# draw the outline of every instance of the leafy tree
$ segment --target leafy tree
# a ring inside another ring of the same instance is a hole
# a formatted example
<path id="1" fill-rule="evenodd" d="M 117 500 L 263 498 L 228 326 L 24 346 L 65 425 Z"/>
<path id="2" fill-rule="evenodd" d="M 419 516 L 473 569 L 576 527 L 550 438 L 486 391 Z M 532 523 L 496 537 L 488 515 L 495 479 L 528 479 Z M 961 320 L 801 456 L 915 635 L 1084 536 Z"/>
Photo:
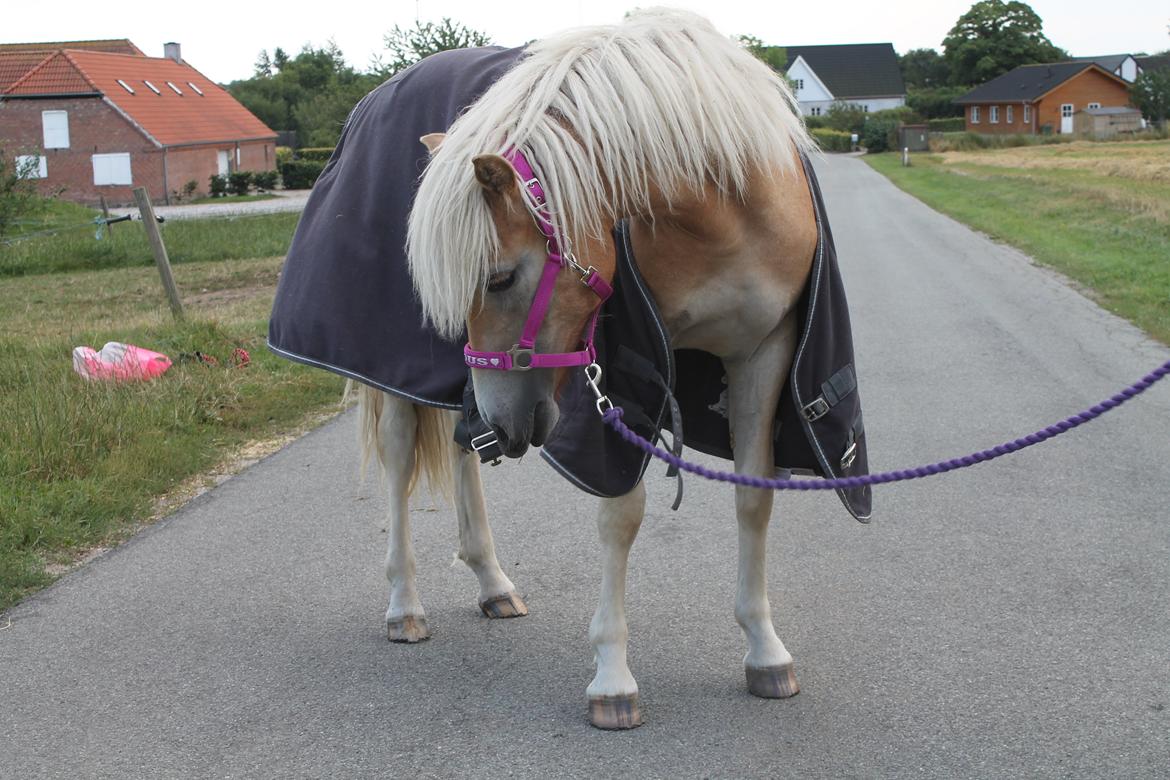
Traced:
<path id="1" fill-rule="evenodd" d="M 413 28 L 404 28 L 397 26 L 384 35 L 385 55 L 376 55 L 372 63 L 371 71 L 381 79 L 388 78 L 432 54 L 449 50 L 489 45 L 492 41 L 488 35 L 465 26 L 445 16 L 439 23 L 417 22 Z"/>
<path id="2" fill-rule="evenodd" d="M 943 41 L 944 59 L 949 68 L 951 84 L 964 85 L 981 83 L 996 77 L 1020 65 L 1060 61 L 1068 58 L 1068 53 L 1057 47 L 1043 34 L 1041 18 L 1025 2 L 997 0 L 980 0 L 962 15 Z"/>
<path id="3" fill-rule="evenodd" d="M 825 115 L 825 124 L 830 128 L 835 130 L 861 133 L 866 121 L 866 113 L 862 105 L 837 101 L 831 105 Z"/>
<path id="4" fill-rule="evenodd" d="M 16 163 L 14 159 L 0 149 L 0 237 L 11 231 L 17 219 L 38 210 L 42 201 L 37 192 L 33 175 L 36 163 L 31 161 L 22 166 Z"/>
<path id="5" fill-rule="evenodd" d="M 956 105 L 953 101 L 968 91 L 968 87 L 955 87 L 941 86 L 936 88 L 922 89 L 909 89 L 906 100 L 906 104 L 925 119 L 952 117 L 960 117 L 964 115 L 964 106 Z"/>
<path id="6" fill-rule="evenodd" d="M 785 47 L 766 45 L 758 37 L 750 35 L 740 35 L 735 38 L 747 51 L 776 71 L 782 73 L 787 70 L 787 53 Z"/>
<path id="7" fill-rule="evenodd" d="M 1131 86 L 1131 101 L 1142 113 L 1149 120 L 1163 126 L 1170 115 L 1170 68 L 1143 72 Z"/>
<path id="8" fill-rule="evenodd" d="M 917 88 L 928 89 L 946 85 L 949 80 L 949 68 L 939 53 L 933 49 L 925 48 L 909 50 L 898 58 L 901 71 L 906 87 L 910 90 Z"/>

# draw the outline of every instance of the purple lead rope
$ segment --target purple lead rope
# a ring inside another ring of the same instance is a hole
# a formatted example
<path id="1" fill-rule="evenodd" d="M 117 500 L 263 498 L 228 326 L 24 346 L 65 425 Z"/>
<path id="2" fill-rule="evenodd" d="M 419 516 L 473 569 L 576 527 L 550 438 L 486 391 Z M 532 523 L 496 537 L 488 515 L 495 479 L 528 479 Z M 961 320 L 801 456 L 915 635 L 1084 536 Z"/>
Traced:
<path id="1" fill-rule="evenodd" d="M 603 420 L 625 440 L 646 452 L 679 469 L 708 479 L 757 488 L 779 490 L 815 490 L 848 489 L 915 479 L 956 470 L 1001 457 L 1047 440 L 1097 418 L 1143 392 L 1170 373 L 1170 360 L 1162 365 L 1136 383 L 1087 410 L 1027 436 L 983 451 L 925 466 L 862 476 L 815 480 L 771 479 L 710 469 L 698 464 L 690 463 L 646 440 L 626 426 L 622 420 L 622 410 L 616 406 L 603 413 Z"/>

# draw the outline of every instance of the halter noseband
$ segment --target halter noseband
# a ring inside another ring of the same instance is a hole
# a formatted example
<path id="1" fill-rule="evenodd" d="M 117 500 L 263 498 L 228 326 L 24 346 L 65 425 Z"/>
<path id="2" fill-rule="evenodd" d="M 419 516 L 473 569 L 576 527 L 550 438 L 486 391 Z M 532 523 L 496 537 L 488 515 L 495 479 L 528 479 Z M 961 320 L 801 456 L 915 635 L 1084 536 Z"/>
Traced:
<path id="1" fill-rule="evenodd" d="M 533 204 L 537 226 L 546 238 L 547 259 L 519 341 L 505 352 L 475 351 L 469 343 L 464 347 L 465 362 L 470 368 L 502 370 L 528 370 L 534 368 L 554 368 L 591 365 L 596 360 L 594 334 L 601 306 L 613 293 L 612 287 L 592 266 L 585 268 L 578 264 L 570 251 L 562 251 L 549 214 L 545 193 L 533 169 L 522 151 L 514 147 L 502 155 L 511 163 L 522 180 L 524 195 Z M 590 317 L 581 341 L 581 349 L 574 352 L 552 353 L 535 353 L 535 342 L 551 301 L 557 275 L 563 267 L 580 275 L 580 282 L 593 291 L 599 300 Z"/>

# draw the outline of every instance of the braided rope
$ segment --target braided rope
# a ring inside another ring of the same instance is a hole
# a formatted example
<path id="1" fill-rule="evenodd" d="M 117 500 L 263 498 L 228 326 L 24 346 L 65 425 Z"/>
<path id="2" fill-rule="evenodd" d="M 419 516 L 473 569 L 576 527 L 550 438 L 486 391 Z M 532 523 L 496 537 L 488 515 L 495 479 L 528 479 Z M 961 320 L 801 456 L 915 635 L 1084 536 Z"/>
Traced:
<path id="1" fill-rule="evenodd" d="M 622 409 L 616 406 L 603 413 L 603 420 L 626 441 L 680 470 L 708 479 L 757 488 L 779 490 L 815 490 L 848 489 L 920 478 L 964 468 L 995 459 L 1045 441 L 1095 419 L 1140 394 L 1170 373 L 1170 360 L 1137 382 L 1091 408 L 1027 436 L 972 454 L 919 467 L 862 476 L 815 480 L 771 479 L 710 469 L 698 464 L 688 462 L 646 440 L 624 424 Z"/>

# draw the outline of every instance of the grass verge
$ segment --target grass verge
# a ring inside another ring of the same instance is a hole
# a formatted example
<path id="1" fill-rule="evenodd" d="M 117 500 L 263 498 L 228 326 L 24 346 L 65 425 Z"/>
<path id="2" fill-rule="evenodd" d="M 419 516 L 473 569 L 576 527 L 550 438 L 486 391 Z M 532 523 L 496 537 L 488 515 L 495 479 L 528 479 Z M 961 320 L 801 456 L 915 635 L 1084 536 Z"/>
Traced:
<path id="1" fill-rule="evenodd" d="M 323 410 L 335 408 L 343 385 L 339 378 L 274 357 L 264 347 L 265 326 L 281 262 L 279 258 L 192 263 L 175 271 L 188 311 L 188 323 L 172 323 L 154 268 L 126 268 L 84 273 L 29 276 L 0 283 L 0 611 L 51 580 L 84 550 L 118 541 L 153 516 L 158 498 L 221 462 L 226 454 L 254 441 L 292 430 Z M 168 354 L 177 363 L 154 382 L 117 385 L 84 382 L 71 370 L 70 351 L 79 344 L 99 347 L 109 340 L 126 341 Z M 228 357 L 235 346 L 249 350 L 252 363 L 245 368 L 231 368 Z M 219 357 L 221 366 L 212 367 L 179 358 L 196 350 Z"/>
<path id="2" fill-rule="evenodd" d="M 1138 325 L 1156 338 L 1170 344 L 1170 141 L 1098 144 L 1082 142 L 1051 146 L 913 156 L 913 166 L 904 169 L 897 154 L 867 155 L 864 159 L 896 185 L 926 204 L 1022 251 L 1080 283 L 1106 308 Z"/>
<path id="3" fill-rule="evenodd" d="M 0 241 L 0 278 L 62 272 L 153 265 L 152 254 L 141 223 L 120 223 L 110 226 L 100 239 L 95 238 L 96 226 L 91 222 L 97 212 L 68 204 L 59 204 L 44 218 L 22 225 L 23 232 Z M 173 220 L 160 225 L 171 263 L 179 264 L 247 257 L 269 257 L 284 254 L 289 245 L 300 214 L 284 213 L 187 220 Z"/>
<path id="4" fill-rule="evenodd" d="M 276 199 L 278 196 L 268 193 L 256 193 L 258 194 L 240 195 L 234 195 L 214 197 L 202 197 L 189 201 L 190 204 L 200 205 L 205 204 L 221 204 L 249 202 L 269 200 Z"/>

